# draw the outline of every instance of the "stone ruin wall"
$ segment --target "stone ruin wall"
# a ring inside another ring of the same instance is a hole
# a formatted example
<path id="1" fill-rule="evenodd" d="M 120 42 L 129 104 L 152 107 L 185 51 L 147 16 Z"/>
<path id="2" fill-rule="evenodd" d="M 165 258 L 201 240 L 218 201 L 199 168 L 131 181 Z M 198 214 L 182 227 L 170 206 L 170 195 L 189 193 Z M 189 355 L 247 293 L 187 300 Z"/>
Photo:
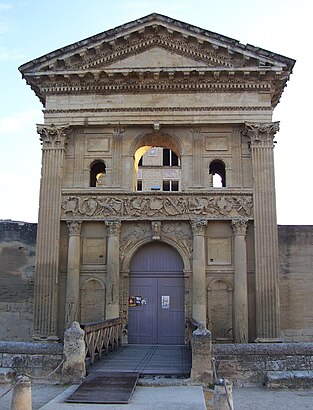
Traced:
<path id="1" fill-rule="evenodd" d="M 33 277 L 35 262 L 35 249 L 37 224 L 8 221 L 0 221 L 0 340 L 15 341 L 27 341 L 31 340 L 33 329 Z M 278 226 L 279 241 L 280 275 L 281 332 L 283 340 L 287 342 L 308 342 L 313 340 L 313 331 L 312 320 L 313 302 L 311 296 L 313 292 L 313 271 L 312 266 L 313 254 L 312 250 L 313 238 L 313 226 Z M 61 282 L 65 273 L 61 268 Z"/>
<path id="2" fill-rule="evenodd" d="M 5 341 L 26 341 L 31 340 L 33 332 L 33 291 L 34 287 L 33 282 L 34 277 L 36 240 L 37 224 L 33 223 L 6 221 L 0 221 L 0 340 Z"/>

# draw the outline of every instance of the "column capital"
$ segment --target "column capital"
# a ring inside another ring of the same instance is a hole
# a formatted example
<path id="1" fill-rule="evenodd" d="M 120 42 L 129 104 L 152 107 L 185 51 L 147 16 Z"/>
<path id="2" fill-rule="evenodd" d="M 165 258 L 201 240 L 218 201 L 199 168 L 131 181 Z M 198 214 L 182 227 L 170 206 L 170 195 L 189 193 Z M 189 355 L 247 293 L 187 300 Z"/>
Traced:
<path id="1" fill-rule="evenodd" d="M 207 226 L 208 222 L 207 220 L 203 219 L 191 219 L 190 222 L 193 234 L 194 235 L 204 235 L 206 226 Z"/>
<path id="2" fill-rule="evenodd" d="M 273 147 L 273 140 L 274 136 L 279 130 L 279 122 L 265 123 L 253 123 L 245 122 L 245 130 L 243 131 L 244 135 L 250 137 L 251 141 L 251 148 L 264 147 Z"/>
<path id="3" fill-rule="evenodd" d="M 119 235 L 121 226 L 121 221 L 117 220 L 107 220 L 106 219 L 105 224 L 108 228 L 108 234 L 111 235 Z"/>
<path id="4" fill-rule="evenodd" d="M 80 235 L 81 225 L 82 221 L 80 220 L 77 220 L 73 221 L 67 221 L 68 228 L 69 232 L 69 236 L 78 236 Z"/>
<path id="5" fill-rule="evenodd" d="M 56 150 L 57 149 L 65 149 L 66 144 L 69 131 L 69 124 L 64 124 L 55 126 L 54 124 L 48 125 L 37 124 L 37 131 L 43 144 L 43 150 L 52 149 Z"/>
<path id="6" fill-rule="evenodd" d="M 246 234 L 247 229 L 248 225 L 248 219 L 246 218 L 238 218 L 232 220 L 231 223 L 232 228 L 235 235 L 236 236 L 245 236 Z"/>

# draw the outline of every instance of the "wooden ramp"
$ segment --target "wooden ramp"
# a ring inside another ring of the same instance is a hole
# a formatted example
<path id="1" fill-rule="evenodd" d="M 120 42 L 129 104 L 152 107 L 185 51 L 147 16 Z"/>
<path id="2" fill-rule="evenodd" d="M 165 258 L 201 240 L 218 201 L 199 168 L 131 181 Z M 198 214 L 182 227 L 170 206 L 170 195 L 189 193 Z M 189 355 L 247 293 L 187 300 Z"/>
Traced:
<path id="1" fill-rule="evenodd" d="M 191 368 L 191 354 L 190 347 L 186 345 L 124 345 L 117 350 L 111 353 L 99 362 L 94 364 L 89 371 L 93 373 L 98 371 L 115 372 L 130 372 L 139 373 L 141 377 L 150 375 L 155 376 L 189 377 Z"/>
<path id="2" fill-rule="evenodd" d="M 98 371 L 88 375 L 86 379 L 70 397 L 65 401 L 71 403 L 81 403 L 104 404 L 128 404 L 136 385 L 138 379 L 139 373 L 133 372 L 108 372 Z"/>

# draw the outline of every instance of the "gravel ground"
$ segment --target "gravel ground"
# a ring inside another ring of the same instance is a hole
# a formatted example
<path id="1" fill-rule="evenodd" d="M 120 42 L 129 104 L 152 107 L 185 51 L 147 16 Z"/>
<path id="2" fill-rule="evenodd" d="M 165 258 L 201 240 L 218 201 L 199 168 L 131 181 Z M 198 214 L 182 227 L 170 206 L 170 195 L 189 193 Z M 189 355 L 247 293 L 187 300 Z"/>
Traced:
<path id="1" fill-rule="evenodd" d="M 252 386 L 254 387 L 238 388 L 233 390 L 234 406 L 235 410 L 300 410 L 309 409 L 313 410 L 313 389 L 303 390 L 291 390 L 269 391 L 260 386 Z M 32 384 L 32 394 L 33 410 L 38 410 L 55 397 L 62 393 L 68 386 L 40 384 Z M 0 410 L 11 410 L 11 404 L 12 391 L 0 399 Z M 206 395 L 207 408 L 212 410 L 213 396 L 212 391 Z M 9 389 L 9 385 L 0 385 L 0 395 Z M 123 405 L 121 405 L 120 409 L 123 409 Z M 166 410 L 170 410 L 169 406 Z"/>

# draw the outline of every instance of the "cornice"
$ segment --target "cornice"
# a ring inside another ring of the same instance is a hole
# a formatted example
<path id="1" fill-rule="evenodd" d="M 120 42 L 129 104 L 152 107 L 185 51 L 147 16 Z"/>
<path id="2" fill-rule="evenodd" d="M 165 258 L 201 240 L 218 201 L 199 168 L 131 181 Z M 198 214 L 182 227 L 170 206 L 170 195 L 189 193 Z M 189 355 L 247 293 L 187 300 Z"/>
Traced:
<path id="1" fill-rule="evenodd" d="M 138 106 L 136 107 L 129 107 L 107 108 L 94 108 L 86 109 L 88 108 L 76 109 L 50 109 L 44 110 L 44 114 L 58 114 L 62 113 L 66 114 L 83 113 L 119 112 L 179 112 L 190 111 L 188 112 L 206 111 L 210 112 L 211 111 L 270 111 L 273 109 L 268 106 L 208 106 L 204 107 L 192 106 L 170 107 L 146 107 Z"/>

